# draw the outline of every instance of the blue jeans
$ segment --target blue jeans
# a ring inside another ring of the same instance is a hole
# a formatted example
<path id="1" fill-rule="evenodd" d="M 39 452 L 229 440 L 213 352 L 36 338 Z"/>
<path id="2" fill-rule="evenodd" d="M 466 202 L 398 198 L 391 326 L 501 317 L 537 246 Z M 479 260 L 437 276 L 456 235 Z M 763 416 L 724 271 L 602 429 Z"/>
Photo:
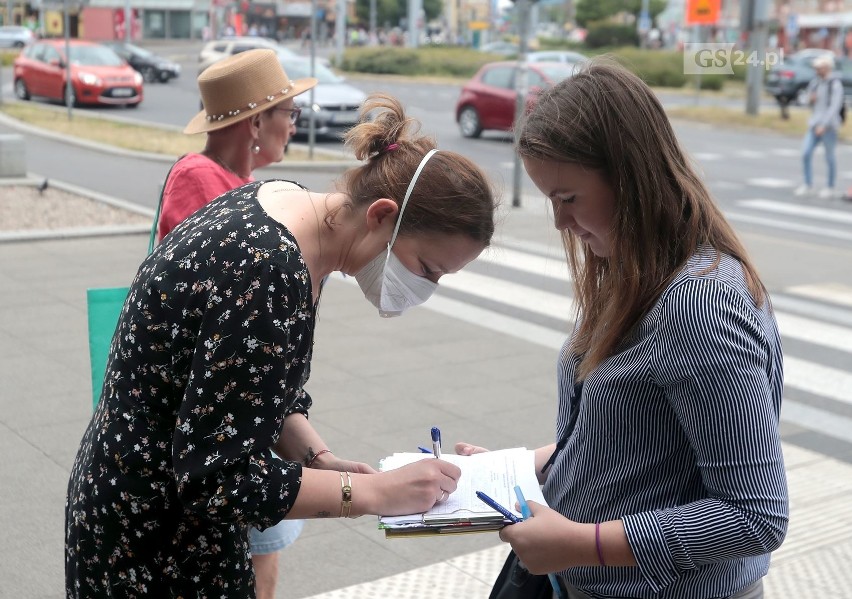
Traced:
<path id="1" fill-rule="evenodd" d="M 837 139 L 837 131 L 830 128 L 826 128 L 821 136 L 817 136 L 814 132 L 814 128 L 810 127 L 803 141 L 802 154 L 804 173 L 804 183 L 809 187 L 813 185 L 812 158 L 816 145 L 822 142 L 824 146 L 828 173 L 827 181 L 829 189 L 835 187 L 836 171 L 836 162 L 835 151 Z"/>

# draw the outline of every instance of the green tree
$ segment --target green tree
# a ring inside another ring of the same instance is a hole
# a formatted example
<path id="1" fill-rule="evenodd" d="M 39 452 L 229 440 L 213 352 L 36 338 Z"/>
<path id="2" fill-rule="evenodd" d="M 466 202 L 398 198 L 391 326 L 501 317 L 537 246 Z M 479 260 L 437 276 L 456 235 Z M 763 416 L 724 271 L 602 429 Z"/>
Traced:
<path id="1" fill-rule="evenodd" d="M 579 26 L 586 27 L 590 23 L 607 20 L 621 12 L 627 12 L 638 17 L 641 11 L 642 0 L 578 0 L 576 7 L 576 19 Z M 665 9 L 667 0 L 649 0 L 649 12 L 652 19 Z"/>
<path id="2" fill-rule="evenodd" d="M 391 27 L 400 26 L 401 20 L 407 18 L 408 4 L 407 0 L 376 0 L 376 22 L 378 27 Z M 443 0 L 422 0 L 424 13 L 427 21 L 437 18 L 442 13 L 443 5 Z M 370 0 L 356 0 L 356 18 L 359 25 L 368 26 L 370 21 Z"/>

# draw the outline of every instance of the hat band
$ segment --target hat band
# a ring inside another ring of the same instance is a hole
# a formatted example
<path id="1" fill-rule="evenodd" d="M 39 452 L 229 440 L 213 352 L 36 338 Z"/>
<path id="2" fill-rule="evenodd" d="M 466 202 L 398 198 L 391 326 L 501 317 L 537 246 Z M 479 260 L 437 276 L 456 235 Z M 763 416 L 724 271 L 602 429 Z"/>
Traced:
<path id="1" fill-rule="evenodd" d="M 237 116 L 244 110 L 253 110 L 263 101 L 262 99 L 256 102 L 249 102 L 245 108 L 238 108 L 230 110 L 223 114 L 213 115 L 208 114 L 205 119 L 209 122 L 219 122 L 225 119 Z M 288 85 L 278 93 L 272 95 L 268 95 L 264 98 L 267 102 L 271 102 L 280 97 L 290 92 L 294 88 L 292 81 L 288 81 Z"/>

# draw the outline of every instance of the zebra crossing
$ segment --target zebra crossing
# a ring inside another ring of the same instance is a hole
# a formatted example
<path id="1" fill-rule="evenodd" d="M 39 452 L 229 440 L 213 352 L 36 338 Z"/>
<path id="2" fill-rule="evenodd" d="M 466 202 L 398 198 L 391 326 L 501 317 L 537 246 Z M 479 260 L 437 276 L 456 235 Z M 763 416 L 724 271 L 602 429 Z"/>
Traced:
<path id="1" fill-rule="evenodd" d="M 436 295 L 425 305 L 428 309 L 557 351 L 571 330 L 576 307 L 571 294 L 571 281 L 561 246 L 557 242 L 551 245 L 503 237 L 499 244 L 491 248 L 461 272 L 442 278 Z M 785 397 L 782 420 L 852 444 L 852 281 L 837 281 L 824 284 L 799 285 L 775 291 L 771 295 L 785 351 Z M 745 220 L 744 216 L 773 228 L 791 228 L 795 224 L 802 233 L 805 219 L 821 239 L 831 236 L 852 241 L 852 213 L 824 208 L 795 206 L 772 200 L 742 200 L 729 215 L 733 220 Z"/>

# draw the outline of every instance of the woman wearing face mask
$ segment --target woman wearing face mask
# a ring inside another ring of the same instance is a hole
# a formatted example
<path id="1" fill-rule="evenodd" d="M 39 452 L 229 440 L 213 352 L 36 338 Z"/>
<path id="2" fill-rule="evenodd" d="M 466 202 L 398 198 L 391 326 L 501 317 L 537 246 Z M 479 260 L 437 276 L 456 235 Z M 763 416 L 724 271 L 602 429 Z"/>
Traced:
<path id="1" fill-rule="evenodd" d="M 428 460 L 388 473 L 376 473 L 370 466 L 336 457 L 306 419 L 312 401 L 303 388 L 308 377 L 321 280 L 336 270 L 356 277 L 367 298 L 385 315 L 396 315 L 426 300 L 442 275 L 458 271 L 489 245 L 494 228 L 494 197 L 482 171 L 458 153 L 435 151 L 433 140 L 415 135 L 417 123 L 405 116 L 397 100 L 374 94 L 363 106 L 375 119 L 357 125 L 346 139 L 363 165 L 346 173 L 341 191 L 317 194 L 288 181 L 251 182 L 212 201 L 180 224 L 142 264 L 133 283 L 112 344 L 103 395 L 83 440 L 72 470 L 66 507 L 66 591 L 70 597 L 109 597 L 116 587 L 129 596 L 255 596 L 246 530 L 250 526 L 265 528 L 285 518 L 353 517 L 364 514 L 401 514 L 425 511 L 454 491 L 460 470 L 441 460 Z"/>

